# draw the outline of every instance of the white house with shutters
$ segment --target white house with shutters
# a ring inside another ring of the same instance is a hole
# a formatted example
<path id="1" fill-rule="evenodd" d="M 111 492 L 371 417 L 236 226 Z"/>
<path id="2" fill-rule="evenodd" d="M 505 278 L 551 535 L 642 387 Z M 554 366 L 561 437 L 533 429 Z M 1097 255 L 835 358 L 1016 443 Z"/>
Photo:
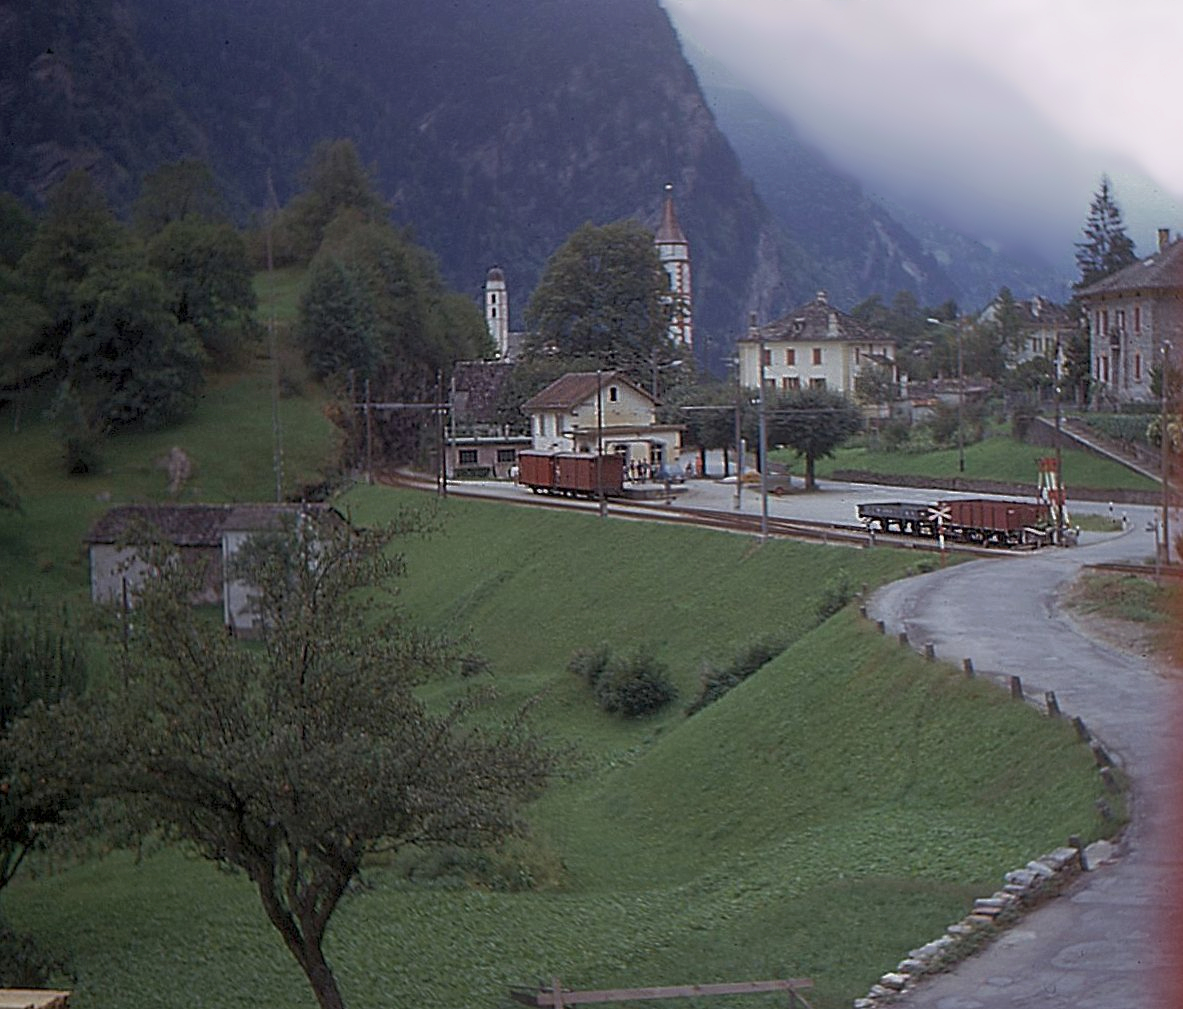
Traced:
<path id="1" fill-rule="evenodd" d="M 639 465 L 659 469 L 676 463 L 681 453 L 683 425 L 658 424 L 656 417 L 657 400 L 622 373 L 614 371 L 567 373 L 522 404 L 522 411 L 529 415 L 533 450 L 543 452 L 595 452 L 599 446 L 603 451 L 623 454 L 627 472 Z"/>

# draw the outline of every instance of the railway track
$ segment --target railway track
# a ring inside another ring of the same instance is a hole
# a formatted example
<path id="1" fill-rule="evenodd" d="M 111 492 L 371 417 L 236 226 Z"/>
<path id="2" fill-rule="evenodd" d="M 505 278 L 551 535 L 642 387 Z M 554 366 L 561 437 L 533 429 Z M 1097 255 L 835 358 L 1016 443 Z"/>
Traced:
<path id="1" fill-rule="evenodd" d="M 877 530 L 872 535 L 862 524 L 825 522 L 768 516 L 766 533 L 772 537 L 856 547 L 885 546 L 937 554 L 942 551 L 937 541 Z M 690 507 L 656 501 L 640 501 L 611 498 L 605 503 L 606 513 L 617 518 L 663 522 L 760 536 L 763 526 L 760 515 Z M 521 497 L 508 497 L 504 494 L 492 493 L 464 484 L 450 484 L 449 491 L 465 498 L 498 502 L 521 506 L 596 512 L 601 504 L 595 499 L 522 493 Z M 945 551 L 959 555 L 996 558 L 1026 553 L 1023 549 L 990 548 L 946 541 Z M 376 480 L 385 485 L 432 491 L 438 489 L 437 481 L 403 473 L 375 474 Z"/>

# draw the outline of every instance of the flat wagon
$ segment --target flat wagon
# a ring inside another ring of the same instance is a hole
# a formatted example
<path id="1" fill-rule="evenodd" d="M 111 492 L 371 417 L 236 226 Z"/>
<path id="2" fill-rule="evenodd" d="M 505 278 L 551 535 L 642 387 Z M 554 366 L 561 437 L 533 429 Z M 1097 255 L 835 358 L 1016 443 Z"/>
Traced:
<path id="1" fill-rule="evenodd" d="M 935 520 L 931 504 L 910 502 L 876 502 L 857 505 L 857 516 L 866 526 L 886 532 L 894 531 L 905 535 L 928 536 L 935 535 Z"/>
<path id="2" fill-rule="evenodd" d="M 624 465 L 622 456 L 613 452 L 598 455 L 587 453 L 549 453 L 523 452 L 518 455 L 519 483 L 530 488 L 534 492 L 570 496 L 596 497 L 602 491 L 605 496 L 619 496 L 623 494 Z"/>

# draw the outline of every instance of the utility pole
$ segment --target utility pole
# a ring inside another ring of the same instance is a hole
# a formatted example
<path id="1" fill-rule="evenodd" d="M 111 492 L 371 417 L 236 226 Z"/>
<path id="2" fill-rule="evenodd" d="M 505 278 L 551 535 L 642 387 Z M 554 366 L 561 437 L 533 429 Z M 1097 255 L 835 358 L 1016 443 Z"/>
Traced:
<path id="1" fill-rule="evenodd" d="M 1169 517 L 1170 495 L 1170 442 L 1168 430 L 1169 404 L 1169 371 L 1171 342 L 1164 340 L 1162 344 L 1161 405 L 1160 434 L 1161 438 L 1162 526 L 1162 549 L 1164 565 L 1169 566 L 1171 554 Z"/>
<path id="2" fill-rule="evenodd" d="M 602 440 L 603 426 L 602 369 L 597 369 L 596 432 L 596 470 L 598 505 L 599 514 L 601 518 L 605 517 L 607 512 L 605 495 L 603 483 L 603 444 Z"/>
<path id="3" fill-rule="evenodd" d="M 758 426 L 761 499 L 761 541 L 766 543 L 768 536 L 767 438 L 765 391 L 765 341 L 761 338 L 758 345 L 759 361 Z M 754 330 L 755 326 L 755 316 L 753 312 L 751 321 Z"/>
<path id="4" fill-rule="evenodd" d="M 964 473 L 965 469 L 964 440 L 964 374 L 962 336 L 961 325 L 956 325 L 958 375 L 958 455 L 959 473 Z"/>
<path id="5" fill-rule="evenodd" d="M 1061 433 L 1062 413 L 1060 371 L 1060 351 L 1061 347 L 1059 335 L 1057 334 L 1054 347 L 1053 373 L 1054 377 L 1054 404 L 1055 414 L 1054 445 L 1057 493 L 1059 497 L 1055 505 L 1054 513 L 1056 517 L 1055 544 L 1062 547 L 1064 535 L 1064 497 L 1062 471 L 1062 448 Z"/>
<path id="6" fill-rule="evenodd" d="M 734 429 L 736 460 L 736 489 L 734 497 L 734 508 L 737 512 L 741 509 L 744 460 L 744 449 L 742 435 L 742 409 L 741 359 L 737 350 L 737 355 L 734 360 L 735 368 L 736 392 L 734 410 Z"/>

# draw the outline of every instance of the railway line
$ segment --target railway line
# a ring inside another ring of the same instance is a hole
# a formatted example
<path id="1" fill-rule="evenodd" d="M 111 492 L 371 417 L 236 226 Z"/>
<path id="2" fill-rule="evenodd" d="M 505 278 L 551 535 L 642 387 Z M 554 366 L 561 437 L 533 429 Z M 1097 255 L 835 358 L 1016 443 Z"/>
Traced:
<path id="1" fill-rule="evenodd" d="M 767 536 L 855 547 L 886 546 L 940 555 L 941 547 L 935 539 L 920 538 L 895 532 L 870 531 L 863 524 L 832 522 L 768 516 Z M 605 513 L 617 518 L 693 526 L 756 536 L 763 534 L 764 523 L 761 515 L 717 509 L 668 504 L 663 500 L 635 500 L 612 498 L 604 502 Z M 454 483 L 449 485 L 449 492 L 471 499 L 508 503 L 518 506 L 596 512 L 602 505 L 597 499 L 589 498 L 495 492 L 470 484 Z M 1004 549 L 946 541 L 945 552 L 963 556 L 1002 557 L 1025 553 L 1024 549 Z M 402 472 L 375 474 L 381 484 L 424 490 L 438 490 L 436 480 Z"/>

